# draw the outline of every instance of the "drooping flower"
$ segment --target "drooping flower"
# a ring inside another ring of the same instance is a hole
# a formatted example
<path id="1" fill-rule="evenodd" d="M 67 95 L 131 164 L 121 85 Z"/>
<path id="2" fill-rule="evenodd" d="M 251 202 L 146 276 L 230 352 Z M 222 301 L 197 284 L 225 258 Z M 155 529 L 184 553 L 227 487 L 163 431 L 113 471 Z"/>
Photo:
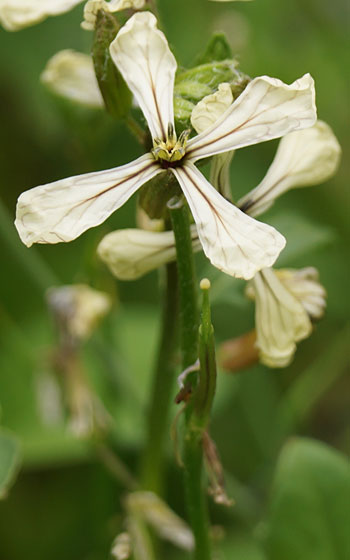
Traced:
<path id="1" fill-rule="evenodd" d="M 89 228 L 99 225 L 132 196 L 143 184 L 164 171 L 172 172 L 180 184 L 193 215 L 203 250 L 214 266 L 232 275 L 249 279 L 259 270 L 272 265 L 285 244 L 284 238 L 273 228 L 252 219 L 222 197 L 194 165 L 200 159 L 282 136 L 294 130 L 312 126 L 316 118 L 313 79 L 307 74 L 289 86 L 274 78 L 262 76 L 251 81 L 243 92 L 216 122 L 204 132 L 189 140 L 185 132 L 177 139 L 174 129 L 173 114 L 173 91 L 176 63 L 163 33 L 156 28 L 156 19 L 149 11 L 133 15 L 120 31 L 110 47 L 111 56 L 144 113 L 153 139 L 153 149 L 147 154 L 126 165 L 104 171 L 72 177 L 34 188 L 22 194 L 18 199 L 16 226 L 23 242 L 29 247 L 34 243 L 54 243 L 73 240 Z"/>
<path id="2" fill-rule="evenodd" d="M 104 107 L 104 102 L 99 88 L 94 70 L 92 58 L 88 55 L 69 49 L 60 51 L 49 60 L 41 76 L 41 81 L 51 89 L 54 93 L 78 103 L 91 107 L 100 108 Z"/>
<path id="3" fill-rule="evenodd" d="M 249 297 L 255 300 L 256 309 L 255 316 L 257 338 L 256 342 L 259 352 L 261 362 L 270 367 L 285 367 L 292 361 L 296 348 L 296 343 L 308 337 L 312 331 L 312 320 L 318 319 L 322 316 L 325 306 L 326 293 L 323 287 L 318 281 L 318 274 L 316 269 L 310 267 L 302 270 L 283 270 L 265 269 L 257 273 L 249 283 L 246 292 Z"/>
<path id="4" fill-rule="evenodd" d="M 251 216 L 258 216 L 268 209 L 278 197 L 290 189 L 316 185 L 326 181 L 336 173 L 340 161 L 341 149 L 337 139 L 329 125 L 322 121 L 318 120 L 315 125 L 305 130 L 293 132 L 281 139 L 275 157 L 262 182 L 245 196 L 238 201 L 237 205 Z"/>

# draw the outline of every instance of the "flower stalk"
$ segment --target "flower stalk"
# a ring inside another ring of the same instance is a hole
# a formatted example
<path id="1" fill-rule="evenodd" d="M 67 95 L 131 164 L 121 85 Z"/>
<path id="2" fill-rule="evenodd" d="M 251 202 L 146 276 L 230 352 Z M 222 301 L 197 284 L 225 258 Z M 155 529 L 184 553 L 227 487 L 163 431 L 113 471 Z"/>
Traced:
<path id="1" fill-rule="evenodd" d="M 199 316 L 193 256 L 189 216 L 188 210 L 182 199 L 174 198 L 167 204 L 170 211 L 176 245 L 179 283 L 180 323 L 180 333 L 182 356 L 182 365 L 184 369 L 194 364 L 198 356 L 198 334 Z M 210 560 L 211 556 L 210 551 L 209 528 L 206 498 L 203 489 L 203 452 L 202 431 L 194 420 L 196 416 L 196 398 L 197 394 L 195 380 L 193 376 L 191 381 L 193 394 L 188 403 L 185 410 L 185 424 L 183 453 L 185 488 L 188 514 L 195 541 L 195 547 L 193 553 L 193 560 Z"/>
<path id="2" fill-rule="evenodd" d="M 147 423 L 147 441 L 142 466 L 142 487 L 162 495 L 164 468 L 164 444 L 168 429 L 169 407 L 171 403 L 171 393 L 174 381 L 175 367 L 175 356 L 177 325 L 175 318 L 177 314 L 177 272 L 175 263 L 171 263 L 166 266 L 166 283 L 164 296 L 161 335 L 150 402 Z"/>

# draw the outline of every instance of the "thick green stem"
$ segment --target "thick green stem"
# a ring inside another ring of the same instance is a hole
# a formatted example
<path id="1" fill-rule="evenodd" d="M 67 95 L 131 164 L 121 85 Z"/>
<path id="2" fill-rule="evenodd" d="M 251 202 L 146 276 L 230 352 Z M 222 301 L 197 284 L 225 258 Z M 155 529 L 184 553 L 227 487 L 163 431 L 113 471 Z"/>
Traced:
<path id="1" fill-rule="evenodd" d="M 164 473 L 164 445 L 168 430 L 169 407 L 174 380 L 175 368 L 176 327 L 177 305 L 177 272 L 175 263 L 169 263 L 166 268 L 166 285 L 163 308 L 162 327 L 161 336 L 150 403 L 147 430 L 147 442 L 142 467 L 142 487 L 160 494 L 162 490 Z"/>
<path id="2" fill-rule="evenodd" d="M 199 316 L 197 297 L 197 289 L 195 277 L 191 235 L 188 208 L 184 204 L 183 199 L 175 197 L 167 204 L 170 210 L 172 223 L 176 244 L 179 285 L 180 319 L 180 330 L 182 357 L 182 365 L 184 369 L 195 363 L 198 357 L 198 338 Z"/>
<path id="3" fill-rule="evenodd" d="M 199 316 L 196 285 L 188 208 L 181 199 L 176 198 L 171 200 L 168 204 L 171 216 L 176 245 L 179 283 L 180 317 L 182 360 L 184 369 L 195 363 L 198 357 L 198 336 Z M 195 540 L 195 549 L 193 553 L 193 560 L 211 560 L 210 548 L 209 529 L 207 506 L 203 485 L 203 450 L 202 433 L 193 421 L 193 397 L 187 405 L 185 413 L 185 428 L 183 457 L 185 473 L 185 486 L 188 514 Z M 191 388 L 195 391 L 195 382 Z"/>

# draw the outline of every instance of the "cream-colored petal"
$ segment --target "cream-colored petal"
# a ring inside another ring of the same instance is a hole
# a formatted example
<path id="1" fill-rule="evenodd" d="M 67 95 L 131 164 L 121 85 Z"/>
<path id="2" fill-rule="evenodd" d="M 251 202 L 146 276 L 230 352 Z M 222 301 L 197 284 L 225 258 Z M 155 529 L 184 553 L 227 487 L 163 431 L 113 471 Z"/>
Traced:
<path id="1" fill-rule="evenodd" d="M 250 286 L 255 296 L 256 308 L 255 318 L 256 322 L 257 342 L 262 363 L 270 367 L 285 367 L 292 361 L 296 348 L 296 343 L 310 335 L 312 331 L 312 325 L 308 315 L 300 301 L 289 291 L 279 279 L 274 270 L 270 268 L 260 271 L 251 281 Z"/>
<path id="2" fill-rule="evenodd" d="M 131 516 L 136 516 L 140 517 L 150 524 L 160 537 L 169 541 L 175 545 L 185 550 L 192 550 L 194 545 L 193 535 L 188 525 L 160 498 L 154 492 L 144 491 L 137 491 L 129 494 L 126 498 L 126 506 L 128 511 Z"/>
<path id="3" fill-rule="evenodd" d="M 104 0 L 88 0 L 84 8 L 84 20 L 81 24 L 81 27 L 86 30 L 94 30 L 98 11 L 102 9 L 106 12 L 113 13 L 124 10 L 129 8 L 136 9 L 142 9 L 145 3 L 145 0 L 112 0 L 108 1 Z"/>
<path id="4" fill-rule="evenodd" d="M 311 320 L 320 320 L 325 311 L 327 294 L 325 289 L 319 281 L 319 275 L 317 269 L 313 267 L 307 267 L 302 269 L 283 269 L 275 270 L 275 273 L 284 286 L 298 299 L 308 314 Z"/>
<path id="5" fill-rule="evenodd" d="M 212 126 L 231 105 L 233 101 L 233 97 L 230 84 L 226 83 L 219 84 L 219 86 L 217 91 L 203 98 L 194 108 L 191 114 L 191 124 L 198 134 L 203 132 Z"/>
<path id="6" fill-rule="evenodd" d="M 228 200 L 232 201 L 231 183 L 230 174 L 230 167 L 233 156 L 235 152 L 234 151 L 230 151 L 213 156 L 211 163 L 210 172 L 210 182 L 222 196 Z"/>
<path id="7" fill-rule="evenodd" d="M 141 12 L 133 15 L 121 29 L 115 39 L 110 46 L 110 51 L 113 61 L 117 66 L 141 108 L 148 123 L 153 138 L 157 138 L 165 142 L 169 123 L 173 124 L 174 117 L 173 100 L 174 79 L 177 66 L 176 61 L 170 50 L 165 36 L 157 27 L 157 21 L 154 15 L 149 12 Z"/>
<path id="8" fill-rule="evenodd" d="M 83 0 L 1 0 L 0 5 L 0 22 L 7 31 L 16 31 L 38 23 L 50 16 L 58 15 L 68 11 L 78 4 Z"/>
<path id="9" fill-rule="evenodd" d="M 234 102 L 211 127 L 188 142 L 187 149 L 188 157 L 193 161 L 220 153 L 280 137 L 285 135 L 292 131 L 312 126 L 316 120 L 316 115 L 314 81 L 310 75 L 306 74 L 301 78 L 288 85 L 277 79 L 264 76 L 258 77 L 251 81 L 240 95 Z"/>
<path id="10" fill-rule="evenodd" d="M 174 235 L 172 231 L 157 232 L 138 229 L 126 229 L 114 231 L 108 234 L 104 237 L 97 248 L 97 252 L 99 256 L 108 267 L 114 276 L 121 280 L 134 280 L 155 269 L 163 265 L 176 259 L 176 252 Z M 194 225 L 191 230 L 194 250 L 199 250 L 201 247 L 196 230 Z"/>
<path id="11" fill-rule="evenodd" d="M 80 175 L 68 178 L 34 188 L 21 194 L 17 204 L 17 215 L 15 224 L 22 240 L 28 247 L 35 243 L 50 243 L 67 242 L 76 238 L 89 228 L 96 226 L 103 222 L 118 208 L 123 205 L 138 188 L 162 170 L 157 164 L 151 154 L 147 154 L 126 165 L 108 170 Z"/>
<path id="12" fill-rule="evenodd" d="M 205 253 L 214 266 L 231 275 L 241 278 L 250 279 L 259 270 L 274 263 L 285 244 L 285 238 L 271 226 L 256 221 L 243 213 L 219 194 L 192 163 L 188 162 L 182 167 L 172 169 L 179 182 L 188 202 L 197 226 L 197 231 Z"/>
<path id="13" fill-rule="evenodd" d="M 132 552 L 132 540 L 131 535 L 127 532 L 123 532 L 118 535 L 115 539 L 112 546 L 111 555 L 117 560 L 127 560 L 131 558 Z"/>
<path id="14" fill-rule="evenodd" d="M 212 126 L 231 105 L 233 101 L 233 97 L 230 84 L 226 83 L 219 84 L 218 91 L 203 98 L 194 108 L 191 115 L 191 123 L 196 132 L 200 133 L 206 130 Z M 230 151 L 214 156 L 211 163 L 210 174 L 210 182 L 219 192 L 223 196 L 229 200 L 232 200 L 230 181 L 230 166 L 234 151 Z"/>
<path id="15" fill-rule="evenodd" d="M 89 338 L 102 318 L 110 311 L 112 303 L 110 296 L 106 293 L 92 288 L 85 284 L 75 284 L 49 288 L 46 295 L 49 306 L 54 315 L 56 321 L 65 332 L 66 334 L 75 339 L 82 340 Z"/>
<path id="16" fill-rule="evenodd" d="M 260 184 L 238 202 L 238 206 L 251 215 L 256 217 L 266 210 L 274 203 L 275 199 L 290 189 L 298 187 L 304 187 L 318 184 L 327 180 L 335 174 L 339 164 L 341 152 L 340 146 L 331 128 L 325 122 L 317 121 L 315 125 L 307 129 L 293 132 L 282 138 L 274 159 L 266 175 Z"/>
<path id="17" fill-rule="evenodd" d="M 72 50 L 68 49 L 59 52 L 52 57 L 48 62 L 41 76 L 41 81 L 51 89 L 54 93 L 78 103 L 91 107 L 100 108 L 104 106 L 103 100 L 96 78 L 91 56 Z"/>

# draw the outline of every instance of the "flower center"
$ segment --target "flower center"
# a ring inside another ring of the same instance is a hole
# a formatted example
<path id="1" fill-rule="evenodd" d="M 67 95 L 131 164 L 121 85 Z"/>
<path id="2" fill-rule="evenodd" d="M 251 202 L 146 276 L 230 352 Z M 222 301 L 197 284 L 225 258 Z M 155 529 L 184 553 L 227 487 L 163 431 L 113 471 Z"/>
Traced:
<path id="1" fill-rule="evenodd" d="M 180 161 L 185 156 L 187 140 L 191 130 L 186 130 L 181 133 L 178 140 L 173 125 L 169 122 L 166 141 L 158 139 L 153 140 L 154 148 L 153 146 L 152 152 L 156 160 L 157 160 L 165 167 L 170 167 Z"/>

